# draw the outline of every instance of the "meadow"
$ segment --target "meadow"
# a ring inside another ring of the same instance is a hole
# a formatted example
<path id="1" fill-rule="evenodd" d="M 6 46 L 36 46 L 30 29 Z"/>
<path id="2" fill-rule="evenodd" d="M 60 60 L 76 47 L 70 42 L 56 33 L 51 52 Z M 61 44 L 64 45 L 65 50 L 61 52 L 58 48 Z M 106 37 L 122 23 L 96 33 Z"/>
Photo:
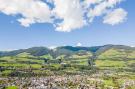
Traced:
<path id="1" fill-rule="evenodd" d="M 66 55 L 60 55 L 55 58 L 54 58 L 49 54 L 44 55 L 40 56 L 34 56 L 29 53 L 24 52 L 20 53 L 15 56 L 8 56 L 0 57 L 0 87 L 2 89 L 135 89 L 135 66 L 134 51 L 127 54 L 127 52 L 122 50 L 112 49 L 110 49 L 103 52 L 94 59 L 93 60 L 93 56 L 91 52 L 87 52 L 82 54 L 79 53 L 73 54 L 67 57 Z"/>

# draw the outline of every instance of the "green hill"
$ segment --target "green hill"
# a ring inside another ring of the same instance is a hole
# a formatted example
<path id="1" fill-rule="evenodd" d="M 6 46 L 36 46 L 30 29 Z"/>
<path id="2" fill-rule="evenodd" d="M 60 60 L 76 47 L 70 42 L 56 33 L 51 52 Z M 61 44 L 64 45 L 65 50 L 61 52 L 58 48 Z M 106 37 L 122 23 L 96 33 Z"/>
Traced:
<path id="1" fill-rule="evenodd" d="M 50 49 L 45 47 L 36 47 L 25 49 L 17 50 L 6 52 L 0 52 L 0 76 L 5 77 L 33 77 L 55 76 L 68 75 L 68 76 L 73 75 L 89 75 L 95 79 L 96 78 L 97 78 L 103 82 L 103 83 L 104 84 L 99 86 L 109 87 L 110 85 L 117 88 L 118 89 L 121 84 L 116 85 L 118 84 L 115 82 L 120 82 L 124 80 L 135 80 L 135 48 L 133 47 L 126 46 L 120 45 L 103 45 L 105 46 L 85 47 L 78 47 L 66 46 L 58 47 L 54 49 Z M 92 82 L 92 84 L 98 84 L 93 82 Z M 86 82 L 88 83 L 92 80 L 88 81 Z M 108 88 L 102 88 L 105 89 L 110 89 Z"/>

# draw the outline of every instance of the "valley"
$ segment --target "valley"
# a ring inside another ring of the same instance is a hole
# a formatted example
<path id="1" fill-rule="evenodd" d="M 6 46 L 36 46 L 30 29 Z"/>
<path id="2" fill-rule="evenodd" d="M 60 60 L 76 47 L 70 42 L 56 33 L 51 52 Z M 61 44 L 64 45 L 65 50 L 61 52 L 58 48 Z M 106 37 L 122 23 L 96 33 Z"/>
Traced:
<path id="1" fill-rule="evenodd" d="M 85 47 L 78 47 L 66 46 L 58 47 L 54 49 L 49 49 L 45 47 L 35 47 L 27 49 L 16 50 L 7 52 L 0 52 L 0 89 L 135 89 L 135 48 L 133 47 L 126 46 L 120 45 L 103 45 L 105 46 Z"/>

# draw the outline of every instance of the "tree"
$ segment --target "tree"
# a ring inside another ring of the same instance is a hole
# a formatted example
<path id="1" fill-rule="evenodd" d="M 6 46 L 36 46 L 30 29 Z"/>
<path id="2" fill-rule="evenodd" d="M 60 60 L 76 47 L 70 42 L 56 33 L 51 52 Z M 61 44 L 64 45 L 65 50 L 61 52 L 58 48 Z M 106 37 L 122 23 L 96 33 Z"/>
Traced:
<path id="1" fill-rule="evenodd" d="M 43 58 L 44 62 L 44 63 L 48 63 L 49 59 L 45 58 Z"/>
<path id="2" fill-rule="evenodd" d="M 60 57 L 58 60 L 59 64 L 63 63 L 62 62 L 62 59 Z"/>
<path id="3" fill-rule="evenodd" d="M 93 67 L 93 60 L 90 58 L 88 61 L 89 66 Z"/>
<path id="4" fill-rule="evenodd" d="M 92 68 L 94 64 L 94 62 L 97 58 L 96 54 L 94 52 L 93 55 L 89 58 L 88 63 Z"/>
<path id="5" fill-rule="evenodd" d="M 4 70 L 2 66 L 0 66 L 0 71 L 2 72 Z"/>

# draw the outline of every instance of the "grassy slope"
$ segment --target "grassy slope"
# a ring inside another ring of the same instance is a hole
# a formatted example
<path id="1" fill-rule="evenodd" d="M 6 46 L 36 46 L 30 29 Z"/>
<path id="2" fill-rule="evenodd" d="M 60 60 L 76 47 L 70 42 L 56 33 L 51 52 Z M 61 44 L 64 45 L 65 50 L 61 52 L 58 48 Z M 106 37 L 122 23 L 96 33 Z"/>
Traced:
<path id="1" fill-rule="evenodd" d="M 88 59 L 91 54 L 81 55 L 75 54 L 69 57 L 67 58 L 69 59 L 65 59 L 65 55 L 61 55 L 55 59 L 54 59 L 49 55 L 45 55 L 40 57 L 43 58 L 49 58 L 49 63 L 44 63 L 44 60 L 39 60 L 39 58 L 31 55 L 27 53 L 22 53 L 12 57 L 9 56 L 0 58 L 0 66 L 6 66 L 4 67 L 9 68 L 11 67 L 19 70 L 20 69 L 28 69 L 32 68 L 33 70 L 31 71 L 39 76 L 42 74 L 47 75 L 54 75 L 54 72 L 56 72 L 55 75 L 58 74 L 63 74 L 67 73 L 68 74 L 77 73 L 79 70 L 82 74 L 82 70 L 84 73 L 85 69 L 88 73 L 90 70 L 88 67 Z M 134 61 L 135 55 L 135 51 L 131 52 L 119 49 L 114 49 L 112 48 L 100 54 L 95 62 L 96 66 L 99 70 L 99 73 L 102 75 L 102 73 L 106 73 L 105 71 L 107 70 L 107 72 L 109 69 L 109 73 L 110 74 L 110 72 L 114 72 L 112 75 L 104 75 L 103 76 L 99 78 L 103 80 L 104 80 L 104 84 L 106 87 L 111 86 L 118 86 L 115 84 L 122 83 L 127 79 L 127 80 L 131 79 L 135 80 L 135 70 L 134 72 L 135 66 L 134 67 L 135 61 L 135 59 Z M 13 70 L 9 69 L 2 71 L 2 75 L 7 76 L 9 76 L 10 73 L 14 72 Z M 61 58 L 62 60 L 62 64 L 58 63 L 58 60 L 56 60 Z M 40 70 L 43 66 L 44 70 Z M 65 66 L 67 67 L 64 67 Z"/>

